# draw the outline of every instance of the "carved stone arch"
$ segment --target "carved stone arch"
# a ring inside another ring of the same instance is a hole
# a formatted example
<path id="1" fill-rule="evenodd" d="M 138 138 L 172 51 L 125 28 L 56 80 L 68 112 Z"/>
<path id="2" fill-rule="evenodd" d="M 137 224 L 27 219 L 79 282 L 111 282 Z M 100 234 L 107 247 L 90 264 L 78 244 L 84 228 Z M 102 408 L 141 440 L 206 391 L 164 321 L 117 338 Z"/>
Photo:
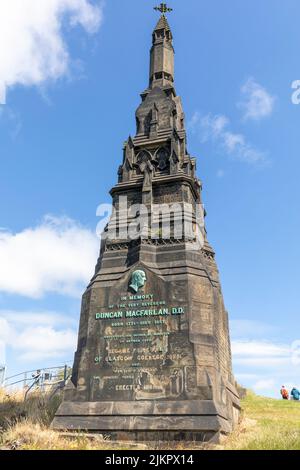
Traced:
<path id="1" fill-rule="evenodd" d="M 151 161 L 152 159 L 152 155 L 149 151 L 145 150 L 141 150 L 137 155 L 136 160 L 137 164 L 141 164 L 143 162 Z"/>
<path id="2" fill-rule="evenodd" d="M 155 155 L 155 159 L 157 163 L 157 167 L 160 171 L 164 171 L 168 169 L 170 164 L 170 154 L 169 150 L 165 147 L 161 147 L 156 151 Z"/>
<path id="3" fill-rule="evenodd" d="M 144 167 L 149 163 L 147 162 L 151 163 L 152 159 L 152 156 L 150 152 L 146 150 L 143 150 L 139 152 L 136 157 L 136 164 L 134 165 L 136 169 L 136 174 L 138 175 L 142 175 L 144 170 Z"/>

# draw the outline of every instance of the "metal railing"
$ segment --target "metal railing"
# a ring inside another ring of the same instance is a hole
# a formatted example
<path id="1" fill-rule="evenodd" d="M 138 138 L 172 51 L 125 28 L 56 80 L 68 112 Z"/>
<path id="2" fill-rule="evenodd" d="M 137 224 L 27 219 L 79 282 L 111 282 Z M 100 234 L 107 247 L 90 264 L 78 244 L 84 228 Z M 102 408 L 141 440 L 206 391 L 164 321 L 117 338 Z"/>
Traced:
<path id="1" fill-rule="evenodd" d="M 6 378 L 5 378 L 2 385 L 3 388 L 8 391 L 15 390 L 21 390 L 25 391 L 25 400 L 30 392 L 37 390 L 43 393 L 50 393 L 64 387 L 66 381 L 70 378 L 72 371 L 71 366 L 70 368 L 71 360 L 65 364 L 66 365 L 26 371 Z"/>
<path id="2" fill-rule="evenodd" d="M 6 366 L 4 366 L 0 365 L 0 386 L 2 386 L 4 384 L 6 372 Z"/>

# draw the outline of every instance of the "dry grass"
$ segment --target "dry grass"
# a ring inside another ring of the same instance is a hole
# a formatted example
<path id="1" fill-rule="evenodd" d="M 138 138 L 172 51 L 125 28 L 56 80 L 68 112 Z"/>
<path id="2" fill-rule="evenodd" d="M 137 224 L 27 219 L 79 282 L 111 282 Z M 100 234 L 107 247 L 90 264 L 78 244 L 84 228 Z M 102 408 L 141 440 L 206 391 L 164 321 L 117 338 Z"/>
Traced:
<path id="1" fill-rule="evenodd" d="M 12 423 L 21 421 L 26 418 L 31 420 L 34 423 L 49 424 L 53 418 L 56 411 L 61 401 L 61 397 L 57 395 L 50 399 L 39 392 L 34 392 L 30 394 L 25 403 L 24 398 L 24 393 L 21 391 L 16 391 L 8 394 L 8 393 L 0 389 L 0 427 L 5 429 L 11 425 Z"/>
<path id="2" fill-rule="evenodd" d="M 112 450 L 144 450 L 148 449 L 155 450 L 191 450 L 204 448 L 198 443 L 174 442 L 156 442 L 148 446 L 143 443 L 130 443 L 126 442 L 115 443 L 105 439 L 100 435 L 87 435 L 84 433 L 60 433 L 50 429 L 50 424 L 62 398 L 56 396 L 50 401 L 39 393 L 31 394 L 24 404 L 24 394 L 21 392 L 16 392 L 9 395 L 4 391 L 0 389 L 0 448 L 5 449 L 36 450 Z"/>
<path id="3" fill-rule="evenodd" d="M 66 433 L 61 433 L 51 430 L 48 426 L 33 423 L 29 421 L 23 421 L 8 429 L 4 437 L 3 447 L 8 449 L 31 450 L 111 450 L 113 448 L 117 450 L 136 449 L 142 449 L 146 447 L 138 444 L 127 445 L 123 445 L 119 444 L 113 445 L 109 441 L 105 441 L 101 436 L 89 437 L 82 433 L 76 433 L 71 437 Z"/>
<path id="4" fill-rule="evenodd" d="M 194 450 L 203 448 L 200 443 L 173 442 L 165 443 L 154 443 L 150 445 L 135 443 L 116 443 L 106 440 L 100 435 L 88 435 L 84 433 L 69 434 L 52 431 L 49 427 L 60 401 L 60 397 L 54 397 L 51 401 L 39 394 L 32 394 L 24 404 L 24 395 L 19 392 L 9 395 L 0 390 L 0 448 L 5 449 L 42 450 L 135 450 L 139 449 L 160 450 Z M 213 447 L 220 450 L 300 450 L 300 403 L 275 400 L 257 396 L 250 392 L 242 402 L 243 410 L 243 419 L 238 429 L 230 436 L 226 438 L 222 446 Z M 205 445 L 207 449 L 212 447 Z"/>
<path id="5" fill-rule="evenodd" d="M 57 409 L 61 400 L 60 396 L 55 396 L 49 399 L 40 393 L 32 393 L 25 402 L 24 399 L 24 392 L 18 391 L 8 393 L 0 388 L 0 446 L 12 445 L 10 447 L 18 447 L 17 443 L 22 441 L 27 442 L 29 437 L 33 439 L 34 432 L 38 436 L 41 431 L 45 431 L 51 422 Z"/>

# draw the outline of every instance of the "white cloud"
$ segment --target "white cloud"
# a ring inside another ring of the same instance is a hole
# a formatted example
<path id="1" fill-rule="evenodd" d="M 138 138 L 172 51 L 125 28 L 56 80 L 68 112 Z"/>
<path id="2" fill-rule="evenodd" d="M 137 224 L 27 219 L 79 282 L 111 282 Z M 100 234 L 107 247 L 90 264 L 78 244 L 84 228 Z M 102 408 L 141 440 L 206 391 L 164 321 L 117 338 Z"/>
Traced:
<path id="1" fill-rule="evenodd" d="M 276 98 L 269 93 L 264 87 L 256 82 L 253 78 L 249 78 L 246 82 L 241 88 L 241 92 L 245 99 L 239 103 L 238 102 L 238 107 L 244 111 L 243 120 L 259 120 L 266 117 L 270 116 L 273 112 L 275 104 Z"/>
<path id="2" fill-rule="evenodd" d="M 14 348 L 20 352 L 23 361 L 40 360 L 40 361 L 51 358 L 66 356 L 67 353 L 72 354 L 75 350 L 77 338 L 76 332 L 70 329 L 64 330 L 58 330 L 51 327 L 37 326 L 39 327 L 29 327 L 22 331 L 18 336 L 18 343 L 14 342 Z"/>
<path id="3" fill-rule="evenodd" d="M 282 366 L 286 367 L 291 366 L 291 361 L 290 357 L 286 356 L 287 357 L 280 356 L 276 357 L 266 356 L 268 357 L 260 356 L 251 356 L 249 357 L 235 357 L 234 362 L 235 366 L 242 366 L 246 368 L 249 367 L 259 369 L 268 369 L 272 368 L 273 370 Z"/>
<path id="4" fill-rule="evenodd" d="M 5 344 L 1 339 L 0 342 L 0 370 L 2 366 L 6 364 L 6 357 Z M 1 378 L 1 369 L 0 371 L 0 380 Z M 1 380 L 0 382 L 1 384 Z"/>
<path id="5" fill-rule="evenodd" d="M 98 251 L 99 242 L 94 234 L 74 221 L 64 217 L 58 218 L 46 216 L 41 224 L 36 227 L 26 229 L 18 233 L 11 233 L 7 231 L 0 231 L 0 291 L 8 293 L 21 295 L 36 298 L 42 297 L 46 292 L 52 292 L 79 297 L 86 284 L 92 275 Z"/>
<path id="6" fill-rule="evenodd" d="M 30 362 L 40 363 L 42 368 L 42 361 L 48 359 L 61 357 L 65 360 L 71 359 L 76 348 L 77 335 L 76 331 L 77 327 L 72 319 L 62 314 L 50 312 L 38 312 L 0 311 L 0 344 L 2 344 L 3 354 L 6 348 L 12 348 L 21 362 L 27 361 Z"/>
<path id="7" fill-rule="evenodd" d="M 242 134 L 235 133 L 230 130 L 230 119 L 223 115 L 216 115 L 208 114 L 202 117 L 198 111 L 192 117 L 189 126 L 193 132 L 198 134 L 203 143 L 211 140 L 217 143 L 226 154 L 236 159 L 247 163 L 254 164 L 261 163 L 266 161 L 266 155 L 262 152 L 255 148 L 252 144 L 247 141 L 246 137 Z"/>
<path id="8" fill-rule="evenodd" d="M 275 388 L 276 382 L 275 384 L 275 380 L 271 379 L 261 379 L 254 383 L 253 388 L 256 392 L 259 392 L 269 390 Z"/>
<path id="9" fill-rule="evenodd" d="M 237 373 L 236 372 L 235 377 L 241 383 L 246 380 L 258 380 L 260 376 L 258 374 L 250 373 Z"/>
<path id="10" fill-rule="evenodd" d="M 12 335 L 12 331 L 8 321 L 6 320 L 8 319 L 2 318 L 0 315 L 0 340 L 4 343 L 6 343 Z"/>
<path id="11" fill-rule="evenodd" d="M 95 33 L 101 24 L 102 16 L 102 8 L 99 2 L 95 5 L 89 0 L 10 0 L 0 2 L 0 103 L 5 104 L 7 91 L 11 87 L 18 85 L 31 86 L 35 85 L 39 86 L 47 80 L 56 80 L 68 73 L 71 60 L 68 49 L 63 37 L 63 26 L 67 20 L 70 28 L 80 25 L 89 34 Z"/>
<path id="12" fill-rule="evenodd" d="M 236 357 L 257 358 L 272 358 L 276 357 L 283 358 L 290 357 L 291 353 L 291 347 L 287 346 L 288 345 L 275 344 L 271 342 L 263 341 L 242 341 L 237 340 L 232 342 L 232 349 L 233 353 Z"/>
<path id="13" fill-rule="evenodd" d="M 6 321 L 23 327 L 28 326 L 36 325 L 51 326 L 53 325 L 64 326 L 68 325 L 71 326 L 77 325 L 77 322 L 71 316 L 67 316 L 57 312 L 45 311 L 33 312 L 35 311 L 24 311 L 4 310 L 0 310 L 0 331 L 1 329 L 1 319 Z"/>
<path id="14" fill-rule="evenodd" d="M 279 390 L 283 383 L 290 389 L 294 386 L 299 385 L 300 369 L 300 362 L 297 361 L 298 356 L 297 341 L 288 343 L 287 341 L 283 342 L 280 336 L 282 332 L 280 328 L 274 325 L 255 320 L 237 319 L 230 322 L 232 342 L 233 364 L 236 378 L 241 385 L 258 393 L 275 398 L 280 398 Z"/>
<path id="15" fill-rule="evenodd" d="M 246 339 L 254 338 L 256 339 L 263 336 L 264 338 L 279 332 L 279 329 L 273 325 L 258 321 L 243 319 L 230 319 L 230 328 L 231 334 L 233 338 L 248 338 Z"/>
<path id="16" fill-rule="evenodd" d="M 300 367 L 293 363 L 293 346 L 279 342 L 273 342 L 265 340 L 240 340 L 232 341 L 233 362 L 236 373 L 237 380 L 244 386 L 252 389 L 256 392 L 277 398 L 280 398 L 279 391 L 282 384 L 284 384 L 290 388 L 299 384 Z"/>

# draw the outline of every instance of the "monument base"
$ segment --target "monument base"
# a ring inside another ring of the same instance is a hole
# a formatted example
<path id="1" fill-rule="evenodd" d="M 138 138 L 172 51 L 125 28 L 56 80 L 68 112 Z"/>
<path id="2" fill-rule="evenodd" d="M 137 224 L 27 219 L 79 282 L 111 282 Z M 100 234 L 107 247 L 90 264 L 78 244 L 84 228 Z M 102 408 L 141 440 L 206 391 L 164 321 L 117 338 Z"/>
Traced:
<path id="1" fill-rule="evenodd" d="M 113 440 L 160 441 L 196 441 L 207 442 L 212 440 L 217 443 L 220 436 L 231 433 L 238 421 L 240 412 L 239 397 L 233 392 L 232 387 L 226 391 L 228 399 L 226 405 L 217 404 L 212 400 L 156 401 L 126 402 L 84 402 L 64 401 L 58 410 L 52 424 L 52 429 L 63 430 L 77 430 L 102 433 Z"/>

